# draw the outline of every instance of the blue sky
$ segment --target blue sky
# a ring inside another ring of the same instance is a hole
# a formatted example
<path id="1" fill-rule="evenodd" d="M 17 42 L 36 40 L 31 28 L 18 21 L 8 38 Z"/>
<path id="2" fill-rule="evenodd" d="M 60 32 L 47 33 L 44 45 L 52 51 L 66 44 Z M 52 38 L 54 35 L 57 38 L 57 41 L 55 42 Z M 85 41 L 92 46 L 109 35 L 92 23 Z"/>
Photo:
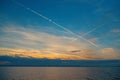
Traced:
<path id="1" fill-rule="evenodd" d="M 31 56 L 36 58 L 39 54 L 39 58 L 43 58 L 44 57 L 48 58 L 75 59 L 119 59 L 120 53 L 119 48 L 120 50 L 120 44 L 119 46 L 120 40 L 120 1 L 118 0 L 64 0 L 33 0 L 5 0 L 0 2 L 0 51 L 1 55 L 6 55 L 15 56 L 16 54 L 23 57 L 27 57 Z M 67 30 L 64 29 L 60 27 L 45 19 L 31 11 L 32 10 L 50 19 L 63 27 L 67 29 Z M 28 50 L 29 50 L 31 54 L 26 54 Z M 22 7 L 22 6 L 18 4 L 22 4 L 26 7 Z M 97 47 L 91 44 L 94 44 L 98 46 L 99 47 Z M 69 33 L 70 30 L 73 34 Z M 26 9 L 28 8 L 32 9 L 30 10 Z M 79 38 L 82 37 L 83 39 Z"/>

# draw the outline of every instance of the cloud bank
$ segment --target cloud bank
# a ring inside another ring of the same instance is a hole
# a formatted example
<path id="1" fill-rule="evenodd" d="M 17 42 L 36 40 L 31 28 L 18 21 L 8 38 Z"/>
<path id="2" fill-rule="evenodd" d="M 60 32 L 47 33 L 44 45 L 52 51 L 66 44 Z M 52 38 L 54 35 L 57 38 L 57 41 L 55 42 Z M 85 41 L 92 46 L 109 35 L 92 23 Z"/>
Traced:
<path id="1" fill-rule="evenodd" d="M 91 46 L 90 44 L 83 40 L 79 40 L 77 39 L 73 36 L 58 35 L 40 31 L 36 29 L 24 27 L 16 25 L 11 25 L 13 26 L 3 26 L 5 27 L 1 29 L 0 42 L 1 46 L 0 47 L 0 55 L 15 56 L 24 57 L 41 58 L 55 59 L 72 60 L 88 60 L 105 59 L 119 59 L 120 55 L 118 50 L 111 47 L 99 49 Z M 97 38 L 93 38 L 89 40 L 91 41 L 94 42 L 99 39 Z M 66 34 L 65 32 L 64 34 Z M 99 45 L 98 43 L 97 45 Z"/>

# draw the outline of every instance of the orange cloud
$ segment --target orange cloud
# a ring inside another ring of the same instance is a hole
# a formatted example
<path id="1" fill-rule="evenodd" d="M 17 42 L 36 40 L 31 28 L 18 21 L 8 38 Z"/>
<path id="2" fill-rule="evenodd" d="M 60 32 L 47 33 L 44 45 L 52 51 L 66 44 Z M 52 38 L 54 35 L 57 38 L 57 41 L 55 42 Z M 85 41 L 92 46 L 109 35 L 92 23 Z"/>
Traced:
<path id="1" fill-rule="evenodd" d="M 116 59 L 118 55 L 116 54 L 114 49 L 110 48 L 107 48 L 103 49 L 101 53 L 98 54 L 100 55 L 95 55 L 97 54 L 93 51 L 86 49 L 82 49 L 78 51 L 74 52 L 76 51 L 71 51 L 64 53 L 60 52 L 62 53 L 59 52 L 59 53 L 53 51 L 41 50 L 33 50 L 29 49 L 31 50 L 19 49 L 4 48 L 0 48 L 0 55 L 16 56 L 23 57 L 27 57 L 38 58 L 42 58 L 57 59 L 65 59 L 80 60 L 89 60 L 93 59 L 91 60 L 96 59 Z M 2 54 L 3 53 L 5 54 Z"/>

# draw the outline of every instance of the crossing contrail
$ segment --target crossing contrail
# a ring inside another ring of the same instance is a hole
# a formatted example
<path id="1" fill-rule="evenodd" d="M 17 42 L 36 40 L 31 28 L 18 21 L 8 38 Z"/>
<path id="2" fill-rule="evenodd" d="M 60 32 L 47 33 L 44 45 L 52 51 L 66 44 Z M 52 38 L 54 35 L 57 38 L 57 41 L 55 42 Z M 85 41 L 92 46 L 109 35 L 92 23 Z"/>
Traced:
<path id="1" fill-rule="evenodd" d="M 12 0 L 13 2 L 22 7 L 30 11 L 35 14 L 48 21 L 52 23 L 60 28 L 64 30 L 77 37 L 78 38 L 85 40 L 85 41 L 94 46 L 99 48 L 99 46 L 98 46 L 92 42 L 86 39 L 79 35 L 75 33 L 69 29 L 57 23 L 45 16 L 44 16 L 38 12 L 28 7 L 27 7 L 21 3 L 15 0 Z"/>
<path id="2" fill-rule="evenodd" d="M 89 35 L 87 34 L 91 33 L 101 27 L 105 25 L 106 24 L 103 24 L 99 26 L 94 28 L 91 30 L 83 34 L 82 36 Z"/>
<path id="3" fill-rule="evenodd" d="M 87 32 L 82 35 L 82 37 L 87 35 L 95 31 L 100 28 L 106 26 L 104 25 L 108 24 L 108 18 L 107 20 L 103 20 L 102 24 L 98 26 Z"/>

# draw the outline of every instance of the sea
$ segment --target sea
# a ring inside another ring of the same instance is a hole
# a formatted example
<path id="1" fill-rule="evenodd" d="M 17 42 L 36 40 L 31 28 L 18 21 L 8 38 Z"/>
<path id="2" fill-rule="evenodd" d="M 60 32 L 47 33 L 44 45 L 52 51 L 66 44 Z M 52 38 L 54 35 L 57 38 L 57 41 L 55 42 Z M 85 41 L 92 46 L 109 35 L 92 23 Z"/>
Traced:
<path id="1" fill-rule="evenodd" d="M 120 67 L 0 67 L 0 80 L 120 80 Z"/>

